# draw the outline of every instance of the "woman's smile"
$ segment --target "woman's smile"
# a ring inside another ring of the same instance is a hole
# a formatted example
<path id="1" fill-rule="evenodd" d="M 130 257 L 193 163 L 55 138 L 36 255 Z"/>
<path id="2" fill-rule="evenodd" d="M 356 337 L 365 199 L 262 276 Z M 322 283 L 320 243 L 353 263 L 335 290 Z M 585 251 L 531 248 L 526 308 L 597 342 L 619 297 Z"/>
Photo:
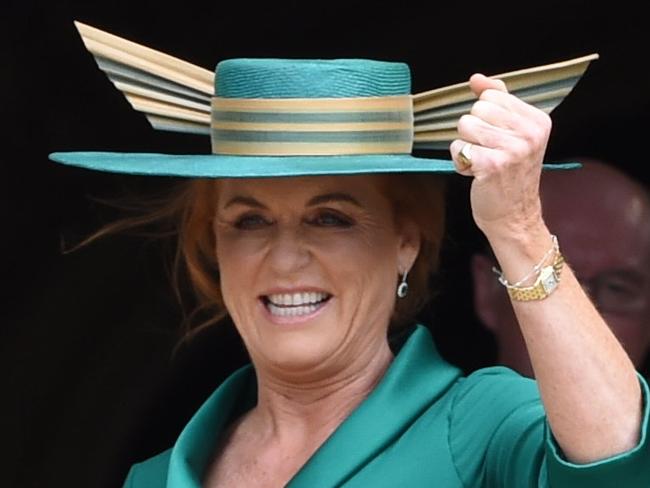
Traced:
<path id="1" fill-rule="evenodd" d="M 332 297 L 329 293 L 304 289 L 295 289 L 263 295 L 259 298 L 270 321 L 279 324 L 295 324 L 307 322 L 319 315 L 326 308 Z"/>

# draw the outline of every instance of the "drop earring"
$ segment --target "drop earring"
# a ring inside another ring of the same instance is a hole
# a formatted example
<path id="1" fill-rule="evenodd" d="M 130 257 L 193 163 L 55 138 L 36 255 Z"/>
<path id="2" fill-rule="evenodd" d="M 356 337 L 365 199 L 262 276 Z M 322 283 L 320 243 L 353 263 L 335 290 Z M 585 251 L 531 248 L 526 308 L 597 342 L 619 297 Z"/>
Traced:
<path id="1" fill-rule="evenodd" d="M 407 296 L 408 292 L 408 285 L 407 281 L 408 271 L 405 271 L 397 288 L 397 296 L 400 298 L 404 298 Z"/>

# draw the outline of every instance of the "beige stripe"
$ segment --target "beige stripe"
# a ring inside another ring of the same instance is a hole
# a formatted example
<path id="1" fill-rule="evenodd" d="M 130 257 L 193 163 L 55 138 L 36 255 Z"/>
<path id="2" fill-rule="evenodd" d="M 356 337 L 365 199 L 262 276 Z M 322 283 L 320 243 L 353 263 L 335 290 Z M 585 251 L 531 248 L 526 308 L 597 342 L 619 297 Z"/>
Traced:
<path id="1" fill-rule="evenodd" d="M 168 104 L 159 102 L 146 98 L 135 95 L 125 94 L 127 99 L 135 110 L 149 114 L 153 114 L 157 115 L 200 123 L 206 126 L 210 125 L 210 115 L 205 113 L 180 107 L 175 107 Z"/>
<path id="2" fill-rule="evenodd" d="M 241 99 L 212 97 L 212 106 L 213 110 L 252 112 L 296 112 L 300 113 L 319 112 L 352 112 L 375 111 L 412 111 L 411 95 L 403 95 L 401 96 L 350 98 L 312 98 L 290 99 Z"/>
<path id="3" fill-rule="evenodd" d="M 217 121 L 212 123 L 211 127 L 216 129 L 231 130 L 257 130 L 270 132 L 279 131 L 329 132 L 358 131 L 393 130 L 406 130 L 412 128 L 412 124 L 407 122 L 368 122 L 346 123 L 257 123 L 235 122 L 223 122 Z"/>
<path id="4" fill-rule="evenodd" d="M 458 132 L 454 129 L 455 130 L 444 130 L 432 132 L 428 132 L 415 134 L 414 139 L 414 143 L 423 142 L 437 142 L 441 141 L 443 142 L 447 141 L 451 142 L 455 139 L 459 138 Z"/>
<path id="5" fill-rule="evenodd" d="M 355 143 L 264 143 L 257 142 L 249 143 L 237 143 L 213 141 L 212 148 L 213 154 L 222 154 L 256 156 L 263 156 L 300 155 L 304 156 L 331 155 L 383 154 L 409 154 L 412 148 L 410 142 L 365 144 Z"/>

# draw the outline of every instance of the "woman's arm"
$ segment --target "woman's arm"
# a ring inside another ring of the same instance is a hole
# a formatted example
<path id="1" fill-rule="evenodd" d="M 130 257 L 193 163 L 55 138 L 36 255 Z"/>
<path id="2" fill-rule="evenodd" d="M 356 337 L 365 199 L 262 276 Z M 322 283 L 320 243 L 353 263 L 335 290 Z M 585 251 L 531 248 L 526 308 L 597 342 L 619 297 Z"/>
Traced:
<path id="1" fill-rule="evenodd" d="M 642 397 L 639 382 L 632 364 L 624 350 L 585 294 L 569 267 L 565 263 L 559 285 L 545 300 L 513 301 L 513 306 L 525 339 L 551 429 L 566 457 L 574 463 L 587 463 L 629 450 L 638 443 L 642 413 Z M 486 236 L 507 280 L 514 282 L 527 275 L 551 247 L 552 237 L 542 218 L 539 188 L 541 165 L 551 127 L 550 117 L 509 94 L 502 82 L 474 74 L 470 85 L 479 97 L 470 114 L 460 119 L 458 127 L 461 139 L 452 143 L 451 152 L 457 162 L 460 149 L 471 141 L 471 167 L 456 162 L 459 173 L 474 177 L 471 189 L 472 212 L 476 223 Z"/>

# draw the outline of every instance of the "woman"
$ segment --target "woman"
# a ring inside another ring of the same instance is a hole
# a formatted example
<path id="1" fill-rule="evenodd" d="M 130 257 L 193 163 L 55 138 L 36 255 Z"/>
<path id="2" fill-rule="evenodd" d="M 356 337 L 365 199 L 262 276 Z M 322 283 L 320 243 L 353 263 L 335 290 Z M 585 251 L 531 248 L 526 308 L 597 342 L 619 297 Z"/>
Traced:
<path id="1" fill-rule="evenodd" d="M 508 93 L 504 82 L 474 74 L 469 86 L 478 99 L 458 122 L 458 137 L 450 145 L 453 162 L 413 159 L 410 79 L 406 65 L 362 60 L 312 61 L 243 59 L 219 63 L 210 117 L 213 156 L 122 155 L 95 153 L 56 153 L 53 160 L 105 170 L 212 177 L 193 181 L 185 197 L 179 238 L 193 281 L 203 302 L 229 313 L 250 354 L 252 365 L 237 371 L 217 389 L 189 423 L 173 448 L 132 468 L 125 487 L 310 486 L 500 486 L 650 486 L 650 452 L 646 438 L 648 389 L 562 259 L 559 245 L 543 222 L 538 192 L 539 175 L 551 125 L 548 115 Z M 474 220 L 488 239 L 502 268 L 501 281 L 508 287 L 538 380 L 537 384 L 500 367 L 482 370 L 466 378 L 439 357 L 426 328 L 412 325 L 413 315 L 426 293 L 426 280 L 435 263 L 442 232 L 440 180 L 421 174 L 453 171 L 472 178 L 471 203 Z M 190 124 L 152 110 L 148 104 L 153 125 L 188 129 Z M 387 331 L 405 326 L 403 342 L 390 348 Z M 151 57 L 151 53 L 125 44 L 124 51 Z M 101 57 L 107 54 L 86 39 L 86 46 Z M 124 89 L 134 106 L 134 88 Z"/>

